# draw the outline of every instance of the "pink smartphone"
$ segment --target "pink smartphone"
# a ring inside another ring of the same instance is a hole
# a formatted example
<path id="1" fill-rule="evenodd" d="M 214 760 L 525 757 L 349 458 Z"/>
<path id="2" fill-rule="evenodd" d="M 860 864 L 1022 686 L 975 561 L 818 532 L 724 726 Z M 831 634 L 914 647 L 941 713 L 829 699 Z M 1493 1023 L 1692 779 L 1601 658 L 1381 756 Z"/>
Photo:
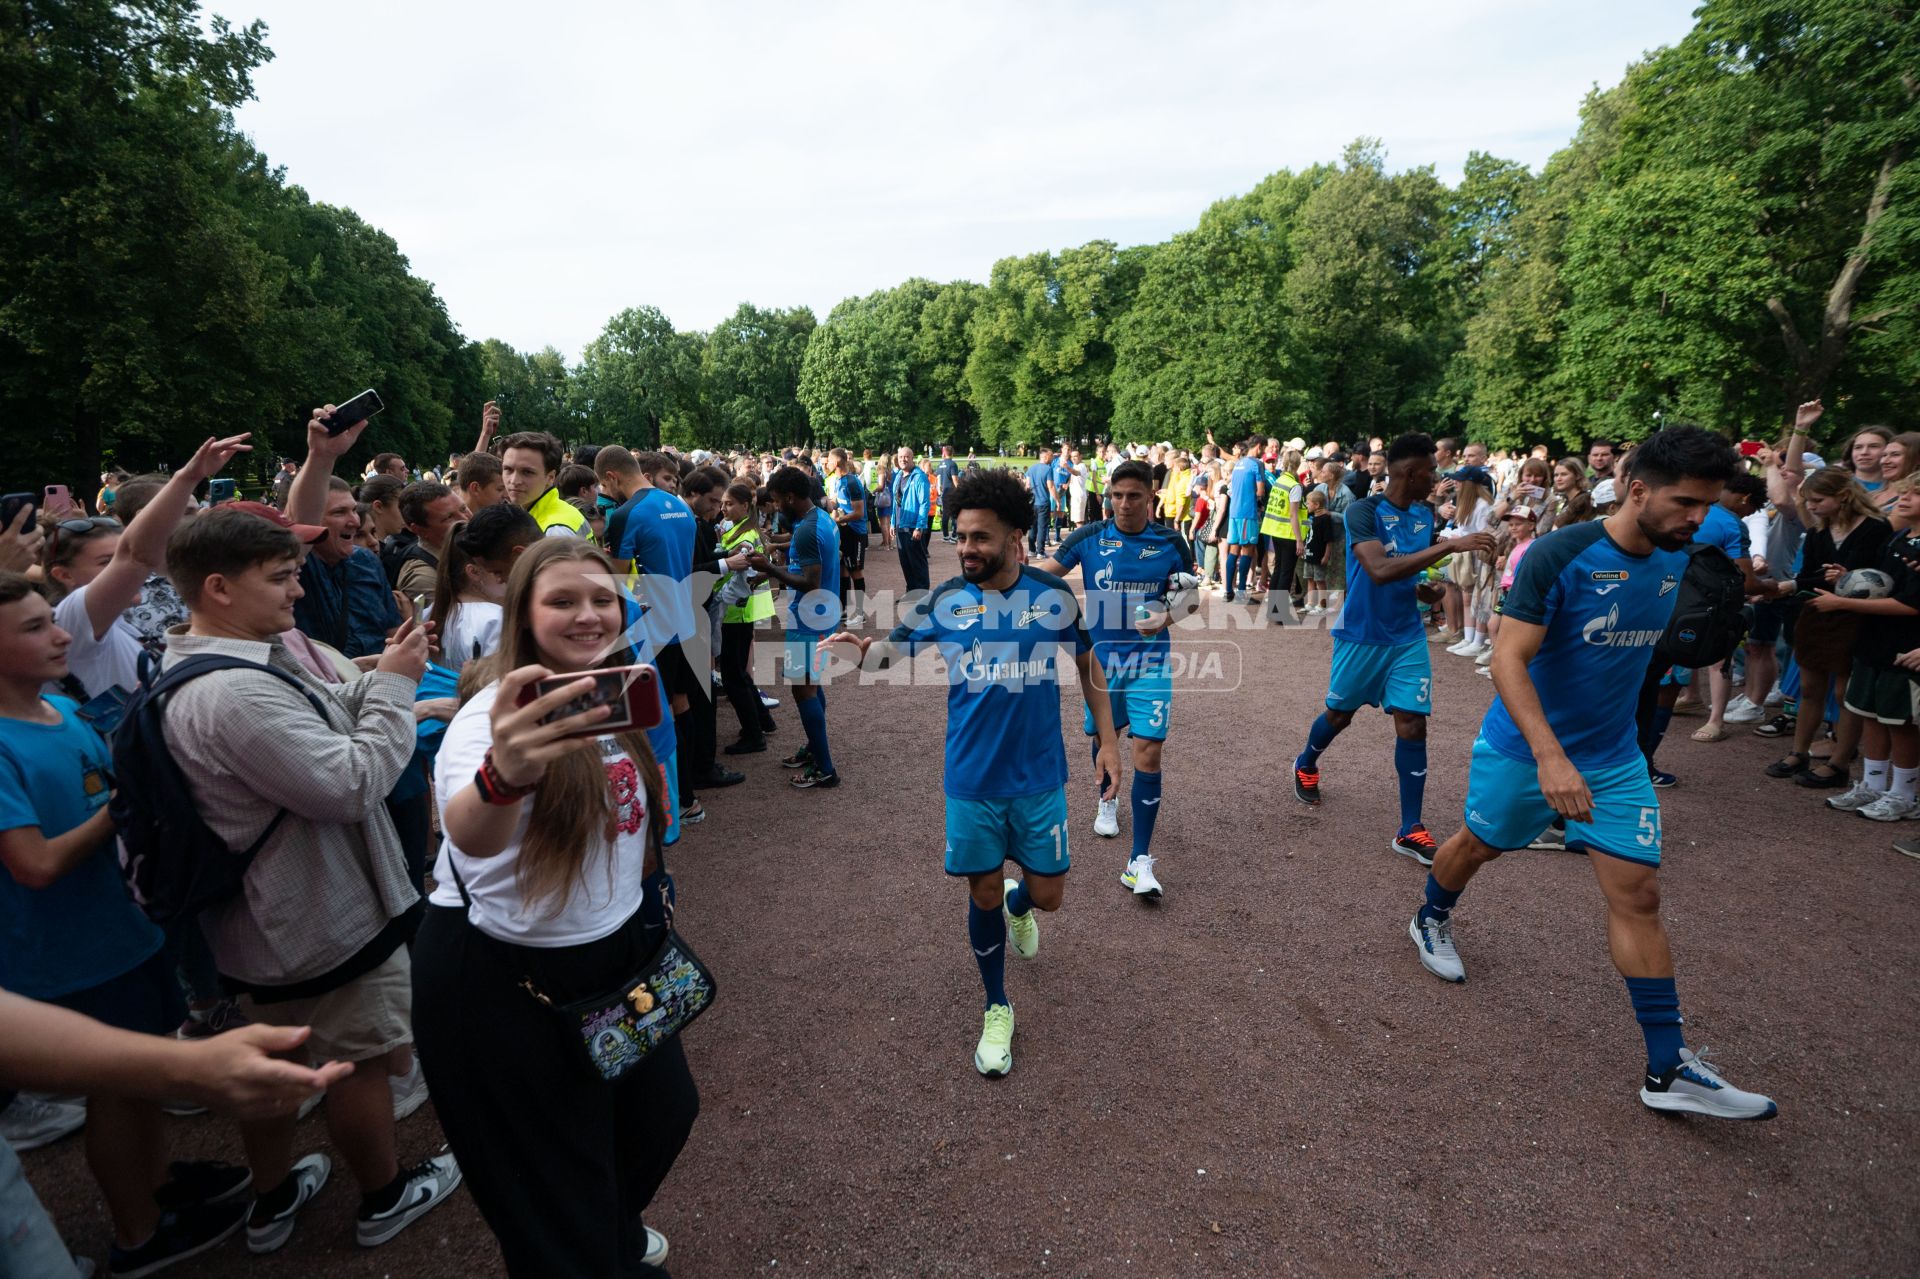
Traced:
<path id="1" fill-rule="evenodd" d="M 582 726 L 577 735 L 604 735 L 636 729 L 650 729 L 660 725 L 662 713 L 657 671 L 653 666 L 642 664 L 554 676 L 538 681 L 522 690 L 519 701 L 523 705 L 590 675 L 595 680 L 594 687 L 547 716 L 545 723 L 580 715 L 602 705 L 613 707 L 610 717 Z"/>

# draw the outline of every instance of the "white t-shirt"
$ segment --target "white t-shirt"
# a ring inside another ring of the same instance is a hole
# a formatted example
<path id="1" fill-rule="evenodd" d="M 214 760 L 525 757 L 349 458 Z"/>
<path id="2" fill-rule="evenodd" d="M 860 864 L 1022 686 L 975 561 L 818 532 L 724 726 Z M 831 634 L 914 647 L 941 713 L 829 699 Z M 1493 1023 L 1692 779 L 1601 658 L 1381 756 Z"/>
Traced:
<path id="1" fill-rule="evenodd" d="M 123 616 L 116 617 L 103 636 L 96 640 L 86 606 L 87 586 L 81 586 L 63 597 L 54 610 L 54 623 L 73 637 L 67 654 L 70 670 L 91 696 L 98 696 L 117 685 L 130 692 L 138 687 L 138 664 L 142 649 L 139 633 Z"/>
<path id="2" fill-rule="evenodd" d="M 455 857 L 472 902 L 468 920 L 483 933 L 509 943 L 537 947 L 559 947 L 583 944 L 611 935 L 639 909 L 644 895 L 644 867 L 648 836 L 645 786 L 634 763 L 613 737 L 597 741 L 619 805 L 616 837 L 612 845 L 597 839 L 563 909 L 553 914 L 551 900 L 523 903 L 517 884 L 517 858 L 534 806 L 532 798 L 522 803 L 518 823 L 508 847 L 494 857 L 475 860 L 458 851 L 450 838 L 443 839 L 434 870 L 435 888 L 430 899 L 435 906 L 459 907 L 463 903 L 450 866 Z M 497 683 L 475 694 L 449 724 L 436 761 L 436 793 L 443 825 L 448 801 L 468 786 L 492 743 L 490 711 L 498 691 Z"/>
<path id="3" fill-rule="evenodd" d="M 504 610 L 501 604 L 489 601 L 455 603 L 441 637 L 442 665 L 457 671 L 468 661 L 495 652 L 500 645 Z"/>

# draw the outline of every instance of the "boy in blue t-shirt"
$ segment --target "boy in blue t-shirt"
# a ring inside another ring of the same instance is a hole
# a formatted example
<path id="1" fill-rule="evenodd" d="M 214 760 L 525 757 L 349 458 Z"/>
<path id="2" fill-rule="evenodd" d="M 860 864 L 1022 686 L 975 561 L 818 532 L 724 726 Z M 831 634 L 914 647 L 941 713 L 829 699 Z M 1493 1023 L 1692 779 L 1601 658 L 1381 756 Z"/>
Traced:
<path id="1" fill-rule="evenodd" d="M 0 572 L 0 867 L 0 988 L 78 1012 L 120 1029 L 169 1036 L 187 1015 L 185 1002 L 163 948 L 163 935 L 132 901 L 122 880 L 108 805 L 113 764 L 106 742 L 66 697 L 43 698 L 41 687 L 67 678 L 70 636 L 54 624 L 52 608 L 21 575 Z M 236 1231 L 247 1218 L 252 1175 L 246 1168 L 209 1164 L 191 1182 L 162 1182 L 167 1163 L 162 1111 L 156 1102 L 103 1094 L 90 1096 L 85 1151 L 113 1222 L 112 1273 L 143 1273 L 190 1255 Z"/>
<path id="2" fill-rule="evenodd" d="M 1116 795 L 1119 773 L 1117 741 L 1106 687 L 1075 598 L 1065 582 L 1021 563 L 1020 542 L 1036 515 L 1020 479 L 1004 471 L 981 471 L 965 476 L 948 497 L 960 543 L 961 576 L 942 583 L 914 603 L 899 626 L 884 641 L 843 631 L 831 639 L 851 643 L 879 666 L 929 647 L 939 650 L 947 662 L 949 683 L 944 785 L 946 796 L 946 872 L 969 881 L 968 934 L 985 989 L 986 1007 L 973 1065 L 983 1076 L 998 1077 L 1010 1072 L 1013 1008 L 1004 988 L 1005 946 L 1026 959 L 1036 955 L 1039 930 L 1032 911 L 1059 908 L 1070 863 L 1065 786 L 1068 774 L 1060 720 L 1061 652 L 1070 654 L 1098 736 L 1096 763 L 1106 800 Z M 1008 859 L 1025 869 L 1023 880 L 1002 877 Z"/>
<path id="3" fill-rule="evenodd" d="M 845 449 L 837 448 L 830 453 L 832 472 L 827 486 L 833 505 L 831 516 L 838 529 L 840 565 L 839 601 L 848 626 L 857 626 L 865 624 L 864 601 L 864 562 L 869 540 L 867 506 L 871 497 Z"/>
<path id="4" fill-rule="evenodd" d="M 771 564 L 764 555 L 749 555 L 751 568 L 792 589 L 789 605 L 791 620 L 785 632 L 784 666 L 787 680 L 793 685 L 796 709 L 806 733 L 806 744 L 781 763 L 795 772 L 789 783 L 797 789 L 833 788 L 839 785 L 828 742 L 824 694 L 825 656 L 821 642 L 836 630 L 841 619 L 838 595 L 841 566 L 837 527 L 827 513 L 814 503 L 810 477 L 796 467 L 783 467 L 768 480 L 767 489 L 793 527 L 784 568 Z"/>
<path id="5" fill-rule="evenodd" d="M 1425 898 L 1407 927 L 1424 968 L 1446 980 L 1463 983 L 1466 974 L 1452 939 L 1450 913 L 1473 874 L 1505 850 L 1524 847 L 1557 814 L 1566 821 L 1566 848 L 1587 854 L 1607 902 L 1607 936 L 1615 965 L 1624 977 L 1648 1053 L 1641 1099 L 1648 1108 L 1736 1119 L 1770 1119 L 1777 1109 L 1767 1097 L 1737 1089 L 1684 1046 L 1671 950 L 1658 910 L 1657 872 L 1661 858 L 1660 805 L 1638 745 L 1632 696 L 1670 620 L 1687 560 L 1683 553 L 1739 463 L 1726 441 L 1697 427 L 1673 427 L 1656 433 L 1635 451 L 1625 501 L 1607 518 L 1558 530 L 1532 544 L 1503 603 L 1501 634 L 1491 663 L 1497 695 L 1473 749 L 1464 826 L 1440 849 L 1427 879 Z"/>

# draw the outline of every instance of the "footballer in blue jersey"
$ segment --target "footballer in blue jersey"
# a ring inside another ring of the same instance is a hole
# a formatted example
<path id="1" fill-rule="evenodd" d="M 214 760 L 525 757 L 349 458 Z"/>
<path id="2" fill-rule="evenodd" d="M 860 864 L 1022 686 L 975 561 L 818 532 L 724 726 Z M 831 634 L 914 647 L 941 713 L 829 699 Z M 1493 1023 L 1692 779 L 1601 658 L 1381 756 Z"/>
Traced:
<path id="1" fill-rule="evenodd" d="M 806 745 L 781 762 L 796 772 L 789 782 L 798 789 L 831 788 L 840 784 L 828 743 L 824 691 L 824 638 L 838 628 L 841 617 L 837 594 L 840 575 L 839 532 L 826 511 L 814 504 L 811 478 L 799 468 L 784 465 L 768 480 L 767 489 L 792 529 L 784 568 L 771 564 L 765 555 L 749 555 L 749 567 L 792 589 L 789 607 L 792 620 L 785 633 L 784 672 L 793 686 L 796 710 L 806 733 Z"/>
<path id="2" fill-rule="evenodd" d="M 846 449 L 835 448 L 830 453 L 831 474 L 826 486 L 834 504 L 831 516 L 838 528 L 840 561 L 839 599 L 847 626 L 864 625 L 864 564 L 869 541 L 868 513 L 869 494 Z"/>
<path id="3" fill-rule="evenodd" d="M 1494 540 L 1485 532 L 1437 540 L 1434 511 L 1426 502 L 1434 483 L 1436 444 L 1424 433 L 1396 438 L 1386 451 L 1386 491 L 1356 501 L 1347 508 L 1347 599 L 1334 630 L 1326 709 L 1311 725 L 1306 746 L 1294 764 L 1294 794 L 1310 807 L 1320 802 L 1320 757 L 1363 705 L 1376 705 L 1392 715 L 1396 737 L 1394 759 L 1399 782 L 1400 826 L 1391 848 L 1430 866 L 1436 845 L 1421 819 L 1427 766 L 1427 718 L 1431 711 L 1431 666 L 1418 604 L 1440 602 L 1439 587 L 1417 582 L 1420 573 L 1449 554 L 1491 554 Z"/>
<path id="4" fill-rule="evenodd" d="M 1152 471 L 1145 463 L 1130 460 L 1117 466 L 1107 480 L 1115 516 L 1072 532 L 1038 568 L 1064 578 L 1076 565 L 1082 570 L 1095 653 L 1105 675 L 1115 730 L 1131 735 L 1134 770 L 1131 792 L 1132 850 L 1121 883 L 1138 896 L 1157 900 L 1162 894 L 1150 846 L 1162 799 L 1162 748 L 1170 729 L 1172 705 L 1170 625 L 1196 608 L 1193 549 L 1178 530 L 1151 521 L 1153 498 Z M 1104 837 L 1118 836 L 1118 798 L 1100 800 L 1093 831 Z M 1083 726 L 1098 754 L 1097 728 L 1090 707 Z"/>
<path id="5" fill-rule="evenodd" d="M 1238 592 L 1244 595 L 1258 552 L 1259 534 L 1267 493 L 1266 472 L 1259 455 L 1262 444 L 1260 437 L 1252 437 L 1235 447 L 1241 455 L 1233 462 L 1228 476 L 1229 498 L 1226 536 L 1225 601 L 1232 602 Z"/>
<path id="6" fill-rule="evenodd" d="M 1631 695 L 1669 624 L 1688 560 L 1684 552 L 1739 464 L 1728 442 L 1697 427 L 1660 430 L 1635 449 L 1623 500 L 1611 516 L 1549 533 L 1529 549 L 1502 604 L 1502 624 L 1491 664 L 1497 695 L 1474 746 L 1463 827 L 1439 850 L 1427 879 L 1425 900 L 1406 926 L 1424 968 L 1447 981 L 1463 982 L 1466 973 L 1452 939 L 1451 912 L 1474 873 L 1506 850 L 1524 846 L 1555 813 L 1566 821 L 1566 847 L 1587 854 L 1607 903 L 1607 934 L 1614 964 L 1624 979 L 1646 1043 L 1647 1066 L 1640 1098 L 1648 1108 L 1734 1119 L 1766 1119 L 1777 1113 L 1771 1099 L 1736 1088 L 1685 1045 L 1670 946 L 1660 917 L 1657 879 L 1662 839 L 1660 806 L 1637 743 Z"/>
<path id="7" fill-rule="evenodd" d="M 983 1076 L 1004 1076 L 1012 1067 L 1013 1006 L 1005 991 L 1005 953 L 1009 944 L 1023 959 L 1035 956 L 1040 935 L 1034 911 L 1059 908 L 1069 867 L 1065 756 L 1058 705 L 1063 653 L 1070 658 L 1100 738 L 1096 763 L 1106 782 L 1103 798 L 1118 792 L 1118 748 L 1106 688 L 1078 604 L 1066 582 L 1022 563 L 1021 540 L 1036 519 L 1033 503 L 1020 478 L 1001 470 L 966 474 L 946 499 L 960 542 L 961 577 L 943 583 L 915 601 L 902 622 L 885 640 L 844 631 L 832 639 L 858 647 L 864 665 L 880 666 L 930 647 L 946 660 L 949 689 L 945 769 L 947 873 L 969 880 L 968 934 L 985 990 L 986 1007 L 973 1065 Z M 1026 871 L 1021 880 L 1003 877 L 1008 859 Z"/>

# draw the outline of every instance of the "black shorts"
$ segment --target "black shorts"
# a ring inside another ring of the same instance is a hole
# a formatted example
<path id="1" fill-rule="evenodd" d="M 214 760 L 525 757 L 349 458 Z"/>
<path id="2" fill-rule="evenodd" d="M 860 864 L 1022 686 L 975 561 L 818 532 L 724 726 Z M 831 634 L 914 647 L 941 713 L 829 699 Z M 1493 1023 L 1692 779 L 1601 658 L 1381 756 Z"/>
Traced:
<path id="1" fill-rule="evenodd" d="M 839 545 L 842 567 L 851 572 L 863 572 L 868 544 L 868 534 L 852 532 L 843 527 L 840 531 Z"/>
<path id="2" fill-rule="evenodd" d="M 694 672 L 681 644 L 676 643 L 668 645 L 657 653 L 656 664 L 663 684 L 669 694 L 685 697 L 704 696 L 699 679 Z"/>
<path id="3" fill-rule="evenodd" d="M 1778 641 L 1783 631 L 1788 606 L 1786 601 L 1762 601 L 1751 605 L 1751 622 L 1747 643 L 1755 645 L 1768 645 Z"/>
<path id="4" fill-rule="evenodd" d="M 134 968 L 95 986 L 45 1001 L 84 1015 L 118 1029 L 155 1035 L 171 1035 L 187 1016 L 187 1006 L 173 967 L 164 947 Z"/>

